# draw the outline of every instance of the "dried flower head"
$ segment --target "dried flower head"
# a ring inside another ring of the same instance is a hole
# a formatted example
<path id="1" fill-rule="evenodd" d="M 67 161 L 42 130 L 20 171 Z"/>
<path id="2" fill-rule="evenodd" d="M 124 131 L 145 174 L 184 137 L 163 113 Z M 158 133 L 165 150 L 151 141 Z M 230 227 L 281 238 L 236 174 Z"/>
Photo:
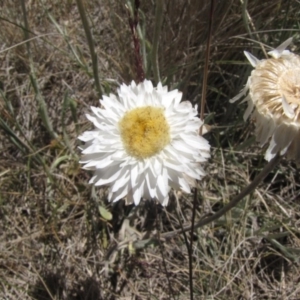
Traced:
<path id="1" fill-rule="evenodd" d="M 300 64 L 300 56 L 297 55 L 285 49 L 291 42 L 292 37 L 278 47 L 268 53 L 272 58 L 259 60 L 251 54 L 245 51 L 246 56 L 254 68 L 243 91 L 230 101 L 234 102 L 244 96 L 243 102 L 247 102 L 248 106 L 244 115 L 245 121 L 250 115 L 255 122 L 256 128 L 255 132 L 257 141 L 263 146 L 269 141 L 269 145 L 264 158 L 269 161 L 278 153 L 296 161 L 300 163 Z"/>

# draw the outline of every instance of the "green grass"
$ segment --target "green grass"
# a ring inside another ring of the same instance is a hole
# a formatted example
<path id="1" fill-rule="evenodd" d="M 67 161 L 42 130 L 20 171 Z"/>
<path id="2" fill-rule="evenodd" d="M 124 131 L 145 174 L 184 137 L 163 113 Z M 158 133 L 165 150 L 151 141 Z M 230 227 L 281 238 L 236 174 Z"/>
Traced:
<path id="1" fill-rule="evenodd" d="M 25 6 L 25 10 L 13 0 L 7 0 L 0 12 L 0 270 L 0 299 L 189 299 L 189 257 L 183 234 L 178 234 L 167 240 L 162 239 L 164 234 L 188 224 L 191 219 L 193 196 L 178 192 L 165 209 L 151 201 L 142 202 L 138 207 L 126 206 L 123 201 L 113 204 L 106 202 L 106 188 L 94 188 L 87 184 L 91 174 L 80 168 L 77 136 L 91 127 L 85 116 L 91 105 L 99 105 L 99 95 L 114 92 L 120 83 L 138 79 L 133 48 L 133 40 L 128 20 L 134 17 L 133 1 L 81 1 L 86 18 L 84 25 L 75 1 L 21 1 Z M 300 216 L 299 191 L 300 174 L 293 162 L 283 161 L 256 189 L 223 217 L 195 231 L 192 253 L 193 265 L 193 299 L 300 299 L 299 270 L 300 239 L 298 221 Z M 244 49 L 260 57 L 264 55 L 262 45 L 274 47 L 293 35 L 292 50 L 298 54 L 299 32 L 299 4 L 295 1 L 248 1 L 247 7 L 236 0 L 217 2 L 214 18 L 208 79 L 205 119 L 212 129 L 206 136 L 212 146 L 212 157 L 205 167 L 208 175 L 199 183 L 196 212 L 196 221 L 219 210 L 253 180 L 266 163 L 263 158 L 264 150 L 258 148 L 253 139 L 253 124 L 243 122 L 242 115 L 244 105 L 229 104 L 229 99 L 236 95 L 245 83 L 251 69 L 243 54 Z M 159 29 L 161 14 L 154 1 L 141 1 L 137 31 L 146 78 L 156 82 L 159 78 L 171 88 L 179 88 L 183 93 L 183 99 L 200 104 L 208 27 L 209 1 L 187 1 L 164 1 L 162 20 Z"/>

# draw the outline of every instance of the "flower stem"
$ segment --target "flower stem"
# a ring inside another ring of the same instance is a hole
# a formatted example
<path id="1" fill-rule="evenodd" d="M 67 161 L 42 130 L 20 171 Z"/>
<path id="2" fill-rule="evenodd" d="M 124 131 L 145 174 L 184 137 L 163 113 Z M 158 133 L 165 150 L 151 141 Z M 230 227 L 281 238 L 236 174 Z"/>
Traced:
<path id="1" fill-rule="evenodd" d="M 234 207 L 246 196 L 255 190 L 258 185 L 276 166 L 280 161 L 282 157 L 278 153 L 264 168 L 250 184 L 241 191 L 239 195 L 232 199 L 228 204 L 218 211 L 213 215 L 205 218 L 195 223 L 194 228 L 199 228 L 212 222 L 218 219 L 225 214 Z M 191 229 L 191 225 L 187 225 L 181 229 L 170 232 L 167 232 L 161 235 L 161 238 L 167 239 L 172 237 L 179 233 L 181 233 L 184 231 L 188 231 Z"/>

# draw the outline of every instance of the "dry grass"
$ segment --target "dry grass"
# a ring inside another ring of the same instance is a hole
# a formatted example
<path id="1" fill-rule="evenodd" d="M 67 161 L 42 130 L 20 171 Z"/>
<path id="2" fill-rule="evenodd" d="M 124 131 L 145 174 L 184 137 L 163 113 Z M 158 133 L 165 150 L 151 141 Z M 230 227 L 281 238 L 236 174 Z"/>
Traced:
<path id="1" fill-rule="evenodd" d="M 75 1 L 26 1 L 30 43 L 30 56 L 24 41 L 24 22 L 22 8 L 12 0 L 6 0 L 0 13 L 0 152 L 0 299 L 9 299 L 189 299 L 188 255 L 183 236 L 179 235 L 168 241 L 153 240 L 147 246 L 136 242 L 180 227 L 179 220 L 187 224 L 191 218 L 192 196 L 179 195 L 179 205 L 174 197 L 166 210 L 148 200 L 137 207 L 126 207 L 122 201 L 113 205 L 106 202 L 106 189 L 96 190 L 87 184 L 90 174 L 79 167 L 76 137 L 90 126 L 84 117 L 90 105 L 97 105 L 98 98 L 94 83 L 89 49 Z M 300 299 L 299 268 L 300 243 L 298 226 L 300 215 L 300 173 L 293 164 L 283 161 L 279 167 L 249 196 L 223 218 L 196 231 L 193 237 L 194 299 Z M 265 164 L 261 152 L 251 140 L 252 124 L 243 124 L 239 108 L 228 103 L 228 99 L 235 95 L 245 82 L 250 70 L 241 50 L 261 51 L 257 39 L 266 45 L 276 46 L 290 36 L 295 35 L 294 49 L 297 53 L 299 5 L 297 1 L 248 1 L 248 17 L 239 0 L 218 1 L 215 12 L 208 86 L 206 119 L 213 129 L 208 137 L 213 147 L 212 159 L 207 166 L 208 175 L 199 185 L 197 219 L 216 211 L 248 184 Z M 165 1 L 164 18 L 159 47 L 159 64 L 162 80 L 172 87 L 179 87 L 192 102 L 199 102 L 204 61 L 204 47 L 207 36 L 209 1 Z M 99 65 L 101 86 L 105 93 L 115 90 L 118 83 L 136 79 L 128 15 L 123 1 L 98 0 L 84 3 L 93 36 Z M 140 23 L 143 34 L 141 40 L 144 47 L 147 78 L 154 79 L 150 53 L 155 25 L 154 6 L 151 1 L 142 1 Z M 107 221 L 99 211 L 99 207 L 106 207 L 113 215 L 112 221 Z M 52 131 L 43 117 L 41 103 L 45 104 Z M 34 71 L 36 78 L 36 90 L 30 77 Z"/>

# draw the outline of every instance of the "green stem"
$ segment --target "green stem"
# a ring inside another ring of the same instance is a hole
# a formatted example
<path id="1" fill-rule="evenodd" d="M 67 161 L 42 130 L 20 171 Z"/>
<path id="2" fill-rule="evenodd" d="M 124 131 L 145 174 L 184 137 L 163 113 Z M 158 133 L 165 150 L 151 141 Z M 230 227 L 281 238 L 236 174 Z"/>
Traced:
<path id="1" fill-rule="evenodd" d="M 83 4 L 81 0 L 76 0 L 77 5 L 80 15 L 82 23 L 84 28 L 90 51 L 92 61 L 93 73 L 97 92 L 100 99 L 102 98 L 102 91 L 100 83 L 98 67 L 98 63 L 97 56 L 95 52 L 94 43 L 92 35 L 90 29 Z"/>
<path id="2" fill-rule="evenodd" d="M 35 96 L 38 103 L 39 111 L 40 116 L 47 130 L 50 134 L 52 138 L 56 139 L 57 135 L 54 130 L 52 126 L 52 124 L 49 117 L 46 104 L 40 92 L 38 85 L 33 61 L 31 53 L 29 38 L 29 31 L 30 33 L 29 27 L 26 8 L 24 0 L 21 0 L 21 5 L 23 14 L 24 22 L 24 35 L 26 43 L 28 57 L 30 62 L 30 77 L 31 83 L 35 92 Z"/>

